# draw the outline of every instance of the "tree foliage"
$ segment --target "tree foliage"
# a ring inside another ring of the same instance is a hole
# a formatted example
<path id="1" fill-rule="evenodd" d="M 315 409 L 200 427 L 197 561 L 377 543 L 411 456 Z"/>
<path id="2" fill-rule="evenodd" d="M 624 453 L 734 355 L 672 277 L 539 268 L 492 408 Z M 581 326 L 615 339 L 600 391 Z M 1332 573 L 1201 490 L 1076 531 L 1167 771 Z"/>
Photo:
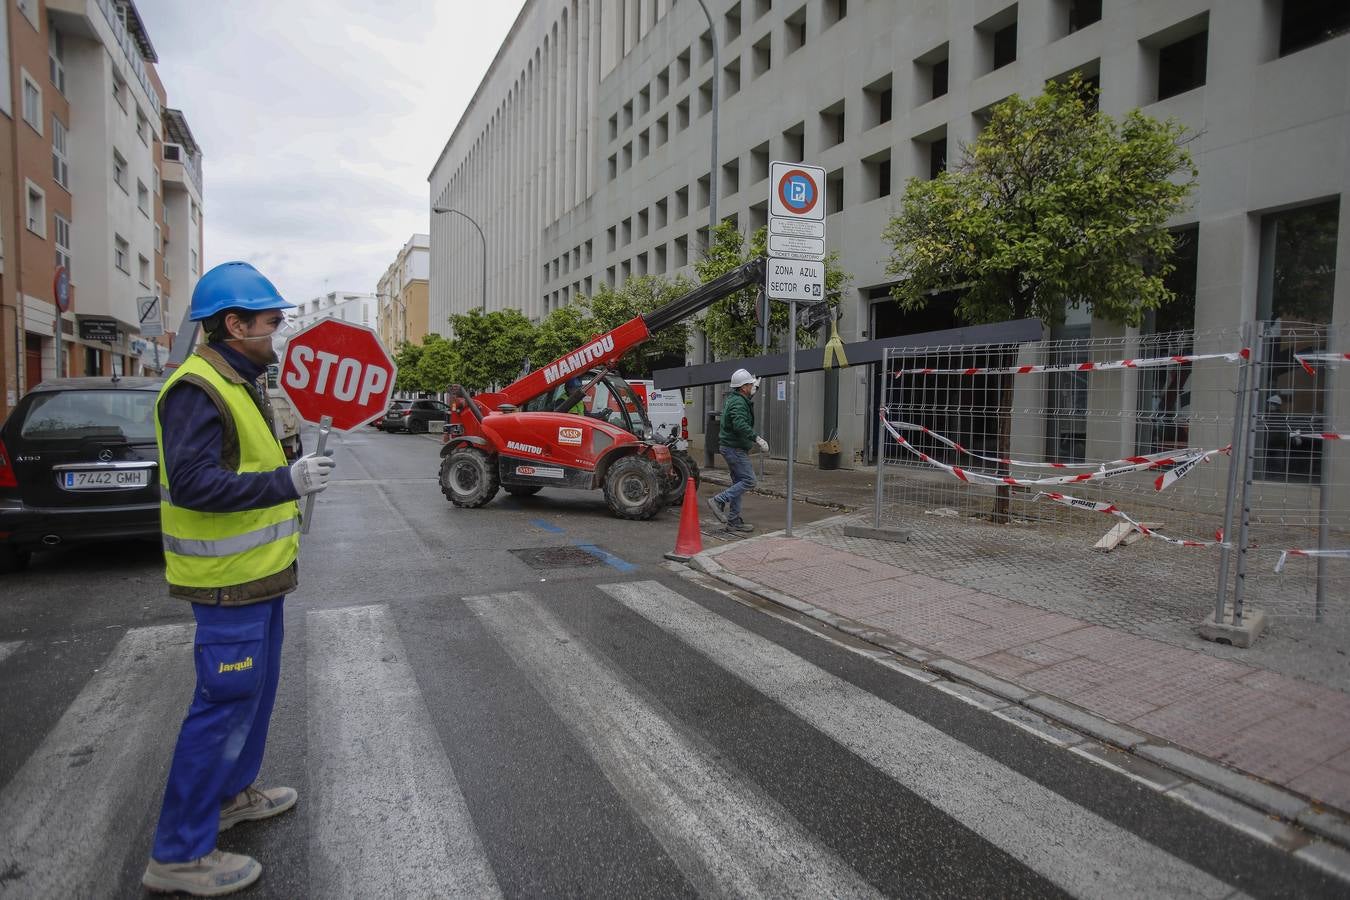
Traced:
<path id="1" fill-rule="evenodd" d="M 1035 316 L 1045 322 L 1061 321 L 1066 309 L 1090 303 L 1095 315 L 1120 323 L 1139 325 L 1144 313 L 1172 299 L 1162 280 L 1172 269 L 1173 238 L 1166 228 L 1167 220 L 1183 211 L 1198 171 L 1183 144 L 1184 128 L 1173 121 L 1160 122 L 1134 110 L 1118 122 L 1094 108 L 1092 89 L 1075 74 L 1066 82 L 1050 82 L 1042 95 L 1029 100 L 1014 95 L 995 107 L 987 127 L 973 145 L 963 147 L 960 165 L 930 181 L 910 180 L 901 210 L 882 235 L 894 250 L 886 270 L 900 279 L 891 292 L 905 310 L 921 310 L 936 292 L 958 290 L 957 315 L 969 322 L 988 322 Z"/>
<path id="2" fill-rule="evenodd" d="M 534 348 L 534 325 L 517 309 L 495 310 L 486 314 L 475 308 L 466 314 L 450 316 L 459 362 L 458 373 L 459 381 L 464 387 L 475 390 L 485 390 L 510 383 L 517 378 L 525 361 L 530 358 Z"/>
<path id="3" fill-rule="evenodd" d="M 584 297 L 579 297 L 572 302 L 554 310 L 540 322 L 535 331 L 532 361 L 535 367 L 541 366 L 574 350 L 602 331 L 591 317 L 589 306 Z"/>
<path id="4" fill-rule="evenodd" d="M 760 313 L 757 309 L 759 289 L 747 288 L 713 304 L 705 313 L 703 324 L 715 356 L 719 358 L 735 358 L 757 356 L 762 353 L 755 333 Z M 729 272 L 756 257 L 767 255 L 767 229 L 762 227 L 753 232 L 747 248 L 745 238 L 730 221 L 723 221 L 714 231 L 713 240 L 704 256 L 694 266 L 701 283 L 706 283 Z M 826 300 L 833 308 L 837 306 L 852 278 L 838 266 L 838 254 L 832 251 L 824 258 Z M 788 330 L 789 307 L 786 303 L 772 302 L 770 306 L 770 346 Z M 795 330 L 798 346 L 811 346 L 815 340 L 815 332 L 800 326 Z"/>
<path id="5" fill-rule="evenodd" d="M 397 370 L 395 385 L 396 391 L 414 393 L 423 390 L 422 383 L 420 379 L 419 367 L 423 352 L 423 346 L 407 342 L 402 345 L 394 355 L 394 359 Z"/>
<path id="6" fill-rule="evenodd" d="M 604 333 L 640 315 L 644 314 L 693 290 L 695 285 L 681 275 L 672 280 L 650 275 L 630 278 L 617 291 L 604 284 L 588 301 L 597 334 Z M 627 378 L 650 379 L 653 368 L 665 366 L 676 360 L 682 366 L 688 349 L 688 322 L 678 322 L 653 335 L 647 342 L 624 356 L 615 368 Z"/>
<path id="7" fill-rule="evenodd" d="M 456 343 L 445 339 L 435 334 L 429 334 L 424 344 L 418 368 L 418 380 L 421 391 L 432 393 L 442 392 L 459 378 L 460 360 Z"/>

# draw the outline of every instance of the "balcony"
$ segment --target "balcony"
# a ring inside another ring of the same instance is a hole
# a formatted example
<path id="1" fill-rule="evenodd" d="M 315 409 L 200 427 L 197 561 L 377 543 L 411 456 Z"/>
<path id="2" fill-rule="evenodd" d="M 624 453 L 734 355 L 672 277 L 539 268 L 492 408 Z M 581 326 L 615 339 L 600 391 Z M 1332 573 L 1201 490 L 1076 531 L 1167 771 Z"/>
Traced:
<path id="1" fill-rule="evenodd" d="M 161 170 L 163 182 L 167 185 L 184 184 L 185 180 L 190 184 L 199 199 L 202 195 L 202 177 L 200 157 L 189 152 L 180 144 L 165 142 L 163 146 L 163 163 Z"/>
<path id="2" fill-rule="evenodd" d="M 101 42 L 113 52 L 114 60 L 119 55 L 114 48 L 120 48 L 120 54 L 130 72 L 143 89 L 146 102 L 156 116 L 161 113 L 160 101 L 147 73 L 145 62 L 157 62 L 158 58 L 134 3 L 129 0 L 117 5 L 111 0 L 47 0 L 47 12 L 59 30 Z M 125 10 L 125 20 L 118 10 L 119 5 Z M 93 7 L 98 7 L 99 13 L 93 12 Z"/>

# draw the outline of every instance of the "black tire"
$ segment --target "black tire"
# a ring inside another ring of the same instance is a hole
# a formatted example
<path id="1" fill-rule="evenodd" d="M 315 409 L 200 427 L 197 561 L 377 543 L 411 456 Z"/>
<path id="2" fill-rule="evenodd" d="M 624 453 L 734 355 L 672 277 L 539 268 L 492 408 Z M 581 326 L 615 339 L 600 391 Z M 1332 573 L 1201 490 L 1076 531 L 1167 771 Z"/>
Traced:
<path id="1" fill-rule="evenodd" d="M 661 472 L 653 462 L 641 456 L 629 455 L 616 460 L 610 467 L 605 475 L 604 494 L 609 509 L 618 517 L 631 520 L 648 520 L 665 508 L 666 500 Z"/>
<path id="2" fill-rule="evenodd" d="M 0 573 L 18 572 L 26 569 L 31 560 L 32 552 L 25 550 L 19 550 L 7 545 L 0 545 Z"/>
<path id="3" fill-rule="evenodd" d="M 509 495 L 517 497 L 523 497 L 532 496 L 538 493 L 542 490 L 542 486 L 520 485 L 507 485 L 503 488 Z"/>
<path id="4" fill-rule="evenodd" d="M 683 500 L 689 478 L 693 478 L 696 494 L 701 484 L 701 478 L 699 466 L 692 457 L 686 451 L 672 451 L 672 476 L 667 486 L 666 499 L 667 505 L 673 506 L 680 504 Z"/>
<path id="5" fill-rule="evenodd" d="M 489 502 L 497 493 L 500 483 L 495 461 L 479 450 L 462 446 L 443 457 L 440 472 L 441 491 L 451 503 L 460 508 L 478 508 Z"/>

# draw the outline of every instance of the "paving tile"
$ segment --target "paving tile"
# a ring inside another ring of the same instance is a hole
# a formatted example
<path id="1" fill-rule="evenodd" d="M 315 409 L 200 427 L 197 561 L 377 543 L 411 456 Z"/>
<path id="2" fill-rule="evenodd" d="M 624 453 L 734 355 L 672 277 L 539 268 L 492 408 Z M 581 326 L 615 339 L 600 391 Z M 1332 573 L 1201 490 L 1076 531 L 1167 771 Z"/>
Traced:
<path id="1" fill-rule="evenodd" d="M 1097 713 L 1113 721 L 1121 723 L 1129 723 L 1141 716 L 1156 709 L 1156 704 L 1152 703 L 1138 690 L 1127 684 L 1103 684 L 1070 695 L 1064 698 L 1075 704 Z"/>
<path id="2" fill-rule="evenodd" d="M 1344 811 L 1350 811 L 1350 774 L 1324 765 L 1314 767 L 1288 782 L 1289 788 Z"/>
<path id="3" fill-rule="evenodd" d="M 1038 668 L 1052 665 L 1072 659 L 1078 658 L 1072 652 L 1055 647 L 1038 640 L 1011 648 L 1005 652 L 1012 656 L 1019 657 L 1035 664 Z"/>
<path id="4" fill-rule="evenodd" d="M 972 660 L 973 664 L 1006 677 L 1016 678 L 1027 673 L 1042 669 L 1044 665 L 1027 658 L 1015 655 L 1006 650 L 1000 650 Z"/>

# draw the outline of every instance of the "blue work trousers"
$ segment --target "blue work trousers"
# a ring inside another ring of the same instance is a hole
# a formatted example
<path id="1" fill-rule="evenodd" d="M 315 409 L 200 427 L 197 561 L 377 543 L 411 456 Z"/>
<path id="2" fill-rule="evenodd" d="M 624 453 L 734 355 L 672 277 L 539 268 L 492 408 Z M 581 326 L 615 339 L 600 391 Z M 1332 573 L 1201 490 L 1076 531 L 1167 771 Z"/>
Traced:
<path id="1" fill-rule="evenodd" d="M 757 482 L 747 450 L 722 446 L 720 451 L 727 463 L 732 482 L 728 488 L 715 496 L 716 501 L 727 506 L 728 524 L 736 524 L 741 522 L 741 498 L 744 492 L 753 488 Z"/>
<path id="2" fill-rule="evenodd" d="M 198 859 L 215 849 L 221 806 L 257 779 L 263 757 L 279 676 L 283 638 L 283 596 L 244 606 L 192 605 L 197 625 L 193 649 L 197 679 L 195 692 L 177 739 L 152 850 L 153 859 L 167 864 Z"/>

